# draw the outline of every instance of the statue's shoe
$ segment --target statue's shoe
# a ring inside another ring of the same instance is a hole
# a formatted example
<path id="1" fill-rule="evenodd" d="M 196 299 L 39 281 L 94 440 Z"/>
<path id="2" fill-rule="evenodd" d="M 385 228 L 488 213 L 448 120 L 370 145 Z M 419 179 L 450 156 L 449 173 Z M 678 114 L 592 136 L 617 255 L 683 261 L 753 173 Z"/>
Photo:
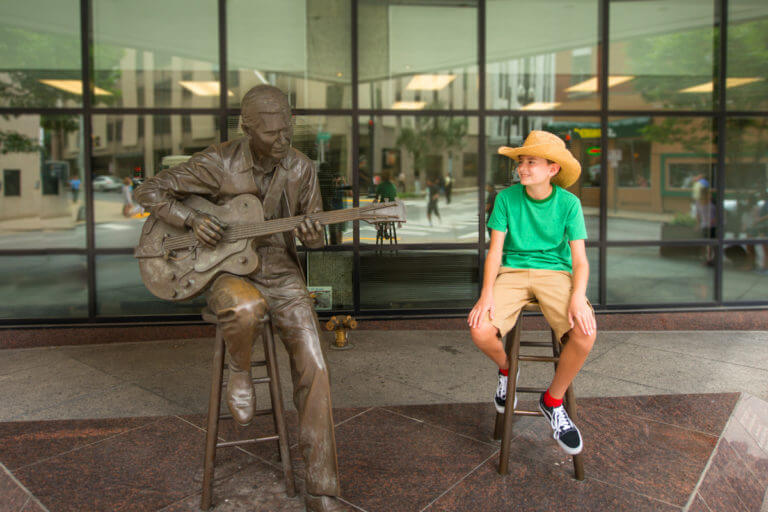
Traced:
<path id="1" fill-rule="evenodd" d="M 323 495 L 319 496 L 306 493 L 305 497 L 306 511 L 309 512 L 348 512 L 352 510 L 334 496 Z"/>
<path id="2" fill-rule="evenodd" d="M 255 407 L 255 394 L 250 371 L 241 371 L 230 368 L 230 372 L 227 387 L 227 405 L 233 417 L 237 423 L 243 426 L 247 426 L 253 419 Z"/>

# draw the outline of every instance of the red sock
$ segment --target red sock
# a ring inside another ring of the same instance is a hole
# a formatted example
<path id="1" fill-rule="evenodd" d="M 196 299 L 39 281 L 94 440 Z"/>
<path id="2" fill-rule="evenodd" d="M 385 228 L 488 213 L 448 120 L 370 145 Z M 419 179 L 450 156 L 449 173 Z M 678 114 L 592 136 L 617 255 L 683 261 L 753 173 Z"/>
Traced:
<path id="1" fill-rule="evenodd" d="M 557 399 L 551 396 L 548 388 L 543 397 L 543 401 L 545 406 L 550 407 L 557 407 L 561 406 L 563 402 L 563 398 Z"/>
<path id="2" fill-rule="evenodd" d="M 509 370 L 507 369 L 499 369 L 499 373 L 505 376 L 508 376 Z"/>

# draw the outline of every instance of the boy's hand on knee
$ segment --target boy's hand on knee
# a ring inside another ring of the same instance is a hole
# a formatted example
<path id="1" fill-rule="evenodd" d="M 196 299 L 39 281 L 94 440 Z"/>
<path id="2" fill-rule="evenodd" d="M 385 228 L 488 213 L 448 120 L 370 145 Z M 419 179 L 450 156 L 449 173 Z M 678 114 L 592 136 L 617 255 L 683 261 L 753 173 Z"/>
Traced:
<path id="1" fill-rule="evenodd" d="M 582 295 L 580 296 L 573 296 L 571 299 L 568 311 L 568 318 L 571 330 L 576 324 L 586 335 L 592 335 L 596 329 L 596 322 L 592 311 L 587 302 L 586 298 Z"/>
<path id="2" fill-rule="evenodd" d="M 479 327 L 483 320 L 487 311 L 491 320 L 493 319 L 495 308 L 493 297 L 487 297 L 481 296 L 471 311 L 468 317 L 468 323 L 471 328 L 475 328 Z"/>

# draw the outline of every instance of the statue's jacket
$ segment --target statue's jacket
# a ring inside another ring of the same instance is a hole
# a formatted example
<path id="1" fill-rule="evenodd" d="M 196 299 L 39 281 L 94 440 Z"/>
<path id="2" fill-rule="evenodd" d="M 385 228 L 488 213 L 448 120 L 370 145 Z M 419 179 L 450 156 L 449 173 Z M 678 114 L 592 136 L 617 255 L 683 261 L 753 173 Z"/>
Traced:
<path id="1" fill-rule="evenodd" d="M 247 137 L 211 146 L 193 155 L 188 161 L 167 169 L 148 179 L 135 191 L 135 200 L 161 220 L 182 229 L 193 210 L 181 202 L 190 195 L 199 195 L 215 203 L 221 203 L 241 194 L 252 194 L 263 200 L 265 183 L 263 170 L 255 165 Z M 313 161 L 297 150 L 291 147 L 288 153 L 277 165 L 274 173 L 287 173 L 278 214 L 273 217 L 297 216 L 322 211 L 322 202 L 317 174 Z M 301 269 L 292 232 L 283 233 L 284 245 L 299 269 Z"/>

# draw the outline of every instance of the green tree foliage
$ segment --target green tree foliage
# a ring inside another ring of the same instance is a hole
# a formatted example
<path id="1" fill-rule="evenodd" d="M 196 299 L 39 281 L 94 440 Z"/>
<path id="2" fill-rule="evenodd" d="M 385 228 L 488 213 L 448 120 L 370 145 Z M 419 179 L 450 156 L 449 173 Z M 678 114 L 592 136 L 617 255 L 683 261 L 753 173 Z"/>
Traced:
<path id="1" fill-rule="evenodd" d="M 461 149 L 465 137 L 468 131 L 468 120 L 464 118 L 457 118 L 446 116 L 414 116 L 414 126 L 405 126 L 401 128 L 395 143 L 397 147 L 404 149 L 410 153 L 414 164 L 414 169 L 417 173 L 426 167 L 426 159 L 428 155 L 447 152 L 451 159 L 455 152 Z M 440 109 L 440 103 L 428 105 L 427 109 Z"/>

